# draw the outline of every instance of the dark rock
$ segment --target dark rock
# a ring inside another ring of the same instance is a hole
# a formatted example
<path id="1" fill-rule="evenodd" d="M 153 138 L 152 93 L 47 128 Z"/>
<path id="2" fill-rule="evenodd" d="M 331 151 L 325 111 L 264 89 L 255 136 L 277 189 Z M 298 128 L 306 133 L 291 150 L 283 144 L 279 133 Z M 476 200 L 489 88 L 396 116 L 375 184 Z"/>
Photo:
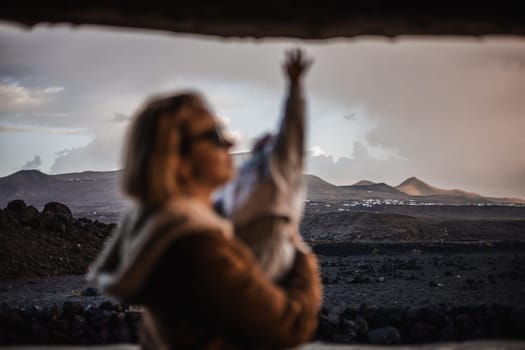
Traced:
<path id="1" fill-rule="evenodd" d="M 57 220 L 51 219 L 47 219 L 43 221 L 41 226 L 45 229 L 51 231 L 59 233 L 65 233 L 66 231 L 66 225 L 63 223 Z"/>
<path id="2" fill-rule="evenodd" d="M 59 319 L 55 320 L 52 320 L 46 323 L 47 326 L 51 329 L 56 330 L 62 333 L 66 332 L 68 330 L 69 326 L 69 321 L 66 319 Z"/>
<path id="3" fill-rule="evenodd" d="M 63 331 L 54 329 L 52 330 L 51 331 L 51 338 L 53 343 L 64 344 L 68 343 L 70 340 L 66 333 Z"/>
<path id="4" fill-rule="evenodd" d="M 85 311 L 85 315 L 86 319 L 90 326 L 96 329 L 100 329 L 108 326 L 111 320 L 112 316 L 112 312 L 107 310 L 103 310 L 95 308 L 90 308 Z"/>
<path id="5" fill-rule="evenodd" d="M 426 342 L 434 340 L 437 337 L 438 333 L 437 334 L 438 329 L 436 326 L 420 321 L 415 323 L 413 327 L 410 330 L 409 335 L 412 341 L 422 342 L 422 341 Z"/>
<path id="6" fill-rule="evenodd" d="M 23 307 L 20 311 L 20 313 L 25 320 L 29 320 L 38 318 L 40 316 L 42 309 L 39 307 L 34 305 L 30 305 L 30 306 Z"/>
<path id="7" fill-rule="evenodd" d="M 513 310 L 512 311 L 510 316 L 513 333 L 514 334 L 518 334 L 525 335 L 525 307 L 520 307 Z"/>
<path id="8" fill-rule="evenodd" d="M 339 277 L 338 276 L 337 271 L 331 270 L 327 270 L 329 271 L 323 271 L 322 274 L 322 283 L 325 284 L 335 284 L 339 281 Z"/>
<path id="9" fill-rule="evenodd" d="M 83 296 L 96 296 L 100 295 L 100 294 L 99 290 L 93 287 L 87 287 L 82 293 Z"/>
<path id="10" fill-rule="evenodd" d="M 370 327 L 377 328 L 382 328 L 388 326 L 400 327 L 404 319 L 405 309 L 401 307 L 397 308 L 393 307 L 391 308 L 383 308 L 378 311 L 373 319 L 370 319 L 369 322 Z"/>
<path id="11" fill-rule="evenodd" d="M 354 321 L 347 319 L 342 318 L 340 322 L 340 324 L 339 331 L 337 332 L 339 336 L 345 336 L 346 338 L 345 342 L 347 343 L 354 342 L 357 338 L 358 333 L 359 329 L 359 325 Z"/>
<path id="12" fill-rule="evenodd" d="M 463 313 L 458 315 L 457 315 L 454 320 L 454 325 L 460 334 L 467 334 L 471 332 L 475 327 L 475 323 L 469 314 Z"/>
<path id="13" fill-rule="evenodd" d="M 107 343 L 108 339 L 109 339 L 110 331 L 108 328 L 103 328 L 97 329 L 90 327 L 86 327 L 86 334 L 90 340 L 90 343 L 97 344 L 103 344 Z"/>
<path id="14" fill-rule="evenodd" d="M 357 330 L 357 334 L 361 336 L 365 336 L 368 332 L 368 328 L 369 329 L 367 320 L 361 315 L 357 315 L 355 319 L 355 323 L 356 323 L 358 327 Z"/>
<path id="15" fill-rule="evenodd" d="M 42 312 L 42 316 L 46 322 L 51 322 L 60 319 L 62 316 L 62 311 L 58 306 L 54 305 L 55 306 L 44 308 Z"/>
<path id="16" fill-rule="evenodd" d="M 11 308 L 6 310 L 1 314 L 0 321 L 3 324 L 11 326 L 19 326 L 23 325 L 24 321 L 20 311 L 14 308 Z"/>
<path id="17" fill-rule="evenodd" d="M 358 311 L 357 310 L 353 308 L 347 307 L 341 314 L 341 318 L 343 318 L 351 320 L 355 319 L 355 315 L 356 316 Z"/>
<path id="18" fill-rule="evenodd" d="M 82 315 L 78 314 L 74 316 L 70 323 L 70 325 L 72 329 L 84 329 L 87 323 L 85 317 Z"/>
<path id="19" fill-rule="evenodd" d="M 490 326 L 488 327 L 493 336 L 501 337 L 506 335 L 510 333 L 510 329 L 509 325 L 512 325 L 512 311 L 507 307 L 496 303 L 491 305 L 486 311 L 486 321 Z M 478 324 L 481 320 L 477 319 L 473 321 Z"/>
<path id="20" fill-rule="evenodd" d="M 63 303 L 63 310 L 64 316 L 71 319 L 72 318 L 77 315 L 80 315 L 84 313 L 84 309 L 80 303 L 75 303 L 67 301 Z"/>
<path id="21" fill-rule="evenodd" d="M 24 216 L 29 217 L 34 217 L 38 216 L 39 212 L 38 211 L 34 206 L 30 205 L 29 205 L 24 212 Z"/>
<path id="22" fill-rule="evenodd" d="M 340 328 L 346 330 L 356 331 L 360 328 L 359 327 L 356 322 L 348 319 L 342 318 L 340 322 Z"/>
<path id="23" fill-rule="evenodd" d="M 358 314 L 363 315 L 365 315 L 367 313 L 368 307 L 366 303 L 361 303 L 358 310 Z"/>
<path id="24" fill-rule="evenodd" d="M 406 320 L 410 323 L 414 323 L 419 320 L 422 309 L 421 307 L 412 307 L 414 308 L 410 308 L 406 311 L 405 316 Z"/>
<path id="25" fill-rule="evenodd" d="M 450 323 L 440 331 L 438 338 L 439 342 L 449 342 L 456 341 L 457 336 L 455 327 L 454 327 L 452 323 Z"/>
<path id="26" fill-rule="evenodd" d="M 454 318 L 460 314 L 471 314 L 475 313 L 475 307 L 474 307 L 470 305 L 463 305 L 459 306 L 454 306 L 450 309 L 449 313 L 452 318 Z"/>
<path id="27" fill-rule="evenodd" d="M 368 333 L 368 341 L 372 344 L 392 345 L 393 344 L 401 344 L 401 337 L 397 328 L 389 326 L 385 327 L 371 330 Z"/>
<path id="28" fill-rule="evenodd" d="M 98 307 L 99 309 L 104 310 L 113 311 L 114 308 L 112 303 L 109 301 L 104 301 L 106 302 L 102 302 Z"/>
<path id="29" fill-rule="evenodd" d="M 39 221 L 39 215 L 38 211 L 35 207 L 31 206 L 28 206 L 23 212 L 20 217 L 20 224 L 24 226 L 28 226 L 33 227 L 31 226 L 34 220 Z"/>
<path id="30" fill-rule="evenodd" d="M 337 318 L 330 315 L 320 315 L 317 331 L 316 333 L 318 338 L 325 340 L 331 340 L 333 335 L 338 329 L 338 322 Z"/>
<path id="31" fill-rule="evenodd" d="M 119 317 L 118 321 L 115 323 L 113 328 L 110 333 L 109 338 L 110 341 L 116 343 L 131 343 L 133 340 L 132 332 L 128 324 L 123 317 L 121 318 Z"/>
<path id="32" fill-rule="evenodd" d="M 433 325 L 438 328 L 441 328 L 449 322 L 449 320 L 444 312 L 440 311 L 435 307 L 425 307 L 421 309 L 419 316 L 422 321 Z"/>
<path id="33" fill-rule="evenodd" d="M 19 199 L 15 199 L 17 200 L 13 200 L 8 203 L 6 209 L 13 211 L 17 216 L 22 216 L 27 207 L 26 203 L 23 200 Z"/>
<path id="34" fill-rule="evenodd" d="M 5 302 L 2 302 L 0 305 L 0 315 L 4 312 L 9 309 L 9 304 Z"/>
<path id="35" fill-rule="evenodd" d="M 5 228 L 9 228 L 18 227 L 19 225 L 19 221 L 15 212 L 10 210 L 0 210 L 0 227 Z"/>
<path id="36" fill-rule="evenodd" d="M 42 219 L 37 216 L 26 220 L 25 223 L 27 225 L 33 229 L 38 229 L 42 228 L 42 223 L 43 225 Z"/>
<path id="37" fill-rule="evenodd" d="M 48 328 L 43 326 L 40 322 L 34 320 L 29 323 L 29 331 L 31 339 L 36 343 L 45 344 L 49 342 L 51 338 L 51 333 Z"/>
<path id="38" fill-rule="evenodd" d="M 73 218 L 71 210 L 65 205 L 61 203 L 55 202 L 50 202 L 45 205 L 43 212 L 45 215 L 63 222 L 69 222 L 73 220 Z"/>
<path id="39" fill-rule="evenodd" d="M 337 333 L 333 335 L 331 339 L 332 341 L 337 343 L 348 344 L 353 343 L 356 341 L 356 337 L 345 333 Z"/>

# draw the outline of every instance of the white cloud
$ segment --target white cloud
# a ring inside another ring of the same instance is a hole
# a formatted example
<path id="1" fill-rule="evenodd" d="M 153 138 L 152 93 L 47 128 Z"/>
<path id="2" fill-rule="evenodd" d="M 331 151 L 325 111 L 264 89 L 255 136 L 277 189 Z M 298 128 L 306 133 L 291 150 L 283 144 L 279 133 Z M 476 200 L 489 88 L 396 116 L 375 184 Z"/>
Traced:
<path id="1" fill-rule="evenodd" d="M 21 170 L 39 169 L 42 164 L 42 163 L 41 159 L 39 155 L 34 155 L 36 156 L 32 159 L 34 160 L 27 161 L 21 168 Z"/>
<path id="2" fill-rule="evenodd" d="M 105 128 L 98 129 L 94 138 L 85 146 L 63 150 L 57 153 L 54 162 L 51 167 L 51 173 L 57 173 L 78 172 L 88 170 L 102 171 L 107 170 L 113 170 L 121 168 L 121 156 L 123 145 L 125 127 L 120 124 L 113 124 L 112 126 Z"/>
<path id="3" fill-rule="evenodd" d="M 4 84 L 0 83 L 0 106 L 2 110 L 7 110 L 20 108 L 27 107 L 32 107 L 37 106 L 43 103 L 42 98 L 37 96 L 28 89 L 22 86 L 15 84 Z"/>
<path id="4" fill-rule="evenodd" d="M 320 146 L 317 145 L 310 148 L 310 154 L 315 157 L 322 155 L 325 155 L 325 153 Z"/>
<path id="5" fill-rule="evenodd" d="M 42 90 L 46 94 L 56 94 L 61 92 L 64 91 L 64 87 L 48 87 Z"/>
<path id="6" fill-rule="evenodd" d="M 40 107 L 49 101 L 51 96 L 55 95 L 63 91 L 64 87 L 57 87 L 35 88 L 25 87 L 20 84 L 20 82 L 12 81 L 8 82 L 4 81 L 0 83 L 0 111 L 4 112 L 7 111 L 17 111 L 27 109 L 31 110 L 36 107 Z"/>
<path id="7" fill-rule="evenodd" d="M 412 163 L 407 160 L 393 158 L 379 159 L 371 156 L 366 146 L 356 141 L 353 146 L 353 151 L 351 157 L 340 157 L 336 158 L 325 153 L 317 153 L 311 152 L 307 159 L 306 173 L 313 174 L 319 176 L 327 181 L 337 185 L 348 185 L 361 180 L 368 180 L 376 182 L 389 182 L 395 186 L 407 177 L 418 175 L 413 173 L 415 169 Z"/>

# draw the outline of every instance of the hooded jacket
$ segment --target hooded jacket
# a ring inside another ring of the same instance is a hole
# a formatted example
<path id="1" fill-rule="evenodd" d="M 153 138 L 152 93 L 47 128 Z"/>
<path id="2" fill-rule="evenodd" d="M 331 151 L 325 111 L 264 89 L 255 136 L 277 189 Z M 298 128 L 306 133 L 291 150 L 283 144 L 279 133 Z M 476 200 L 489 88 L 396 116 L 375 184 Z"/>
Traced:
<path id="1" fill-rule="evenodd" d="M 88 280 L 103 291 L 124 302 L 144 305 L 142 332 L 141 338 L 144 348 L 153 349 L 244 349 L 253 348 L 280 349 L 298 345 L 307 341 L 314 335 L 317 325 L 317 315 L 321 302 L 321 285 L 317 262 L 314 255 L 298 248 L 293 266 L 281 285 L 274 284 L 263 273 L 250 249 L 233 236 L 230 224 L 208 208 L 193 199 L 178 199 L 161 208 L 146 209 L 138 208 L 130 211 L 90 270 Z"/>

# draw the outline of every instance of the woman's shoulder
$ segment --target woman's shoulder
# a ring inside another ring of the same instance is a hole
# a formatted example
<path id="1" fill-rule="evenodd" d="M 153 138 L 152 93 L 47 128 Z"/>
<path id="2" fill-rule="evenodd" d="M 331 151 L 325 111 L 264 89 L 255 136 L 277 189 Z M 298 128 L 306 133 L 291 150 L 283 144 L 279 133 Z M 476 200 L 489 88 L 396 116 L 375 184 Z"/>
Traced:
<path id="1" fill-rule="evenodd" d="M 154 208 L 149 208 L 141 207 L 131 210 L 129 216 L 133 223 L 122 227 L 128 232 L 127 236 L 131 237 L 138 242 L 145 242 L 144 246 L 148 245 L 163 246 L 169 245 L 187 236 L 202 235 L 223 237 L 228 239 L 233 237 L 233 231 L 231 223 L 227 220 L 217 215 L 212 209 L 207 207 L 194 199 L 190 199 L 181 198 L 169 202 L 161 206 Z"/>
<path id="2" fill-rule="evenodd" d="M 231 222 L 221 217 L 211 209 L 195 199 L 189 198 L 180 198 L 167 203 L 157 214 L 156 220 L 158 220 L 162 218 L 178 222 L 177 227 L 183 230 L 199 232 L 220 232 L 220 234 L 226 238 L 230 238 L 233 237 L 233 230 Z"/>

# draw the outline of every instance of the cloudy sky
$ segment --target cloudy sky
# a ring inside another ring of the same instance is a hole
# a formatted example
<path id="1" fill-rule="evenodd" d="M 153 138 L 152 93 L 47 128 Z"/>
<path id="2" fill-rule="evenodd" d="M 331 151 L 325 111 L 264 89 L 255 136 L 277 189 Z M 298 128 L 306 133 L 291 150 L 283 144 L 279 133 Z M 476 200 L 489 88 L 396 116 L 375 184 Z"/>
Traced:
<path id="1" fill-rule="evenodd" d="M 525 38 L 425 38 L 405 37 L 394 41 L 369 37 L 323 41 L 275 40 L 227 40 L 211 37 L 180 35 L 154 31 L 120 30 L 96 27 L 39 26 L 30 31 L 0 22 L 0 177 L 21 169 L 39 169 L 49 174 L 88 170 L 111 170 L 120 168 L 122 139 L 130 118 L 146 97 L 154 93 L 190 89 L 202 91 L 238 141 L 237 151 L 247 150 L 252 139 L 263 132 L 275 129 L 280 115 L 285 88 L 281 65 L 286 49 L 301 46 L 316 60 L 306 79 L 306 92 L 308 107 L 308 171 L 336 184 L 350 184 L 364 179 L 396 185 L 412 175 L 441 188 L 458 188 L 493 196 L 525 197 Z"/>

